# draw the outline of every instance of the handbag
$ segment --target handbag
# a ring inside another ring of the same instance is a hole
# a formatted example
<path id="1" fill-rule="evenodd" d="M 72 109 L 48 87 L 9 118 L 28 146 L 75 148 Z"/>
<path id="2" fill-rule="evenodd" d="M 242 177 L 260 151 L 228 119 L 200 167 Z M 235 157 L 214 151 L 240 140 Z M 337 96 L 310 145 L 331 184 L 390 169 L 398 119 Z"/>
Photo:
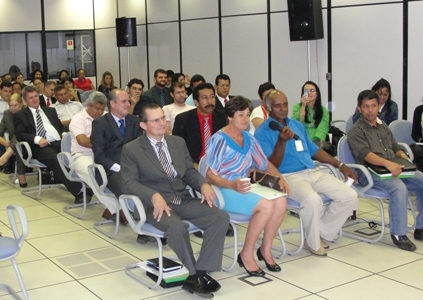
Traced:
<path id="1" fill-rule="evenodd" d="M 42 169 L 41 172 L 41 176 L 42 184 L 45 185 L 54 184 L 58 184 L 62 183 L 60 179 L 54 172 L 47 169 Z"/>
<path id="2" fill-rule="evenodd" d="M 280 177 L 276 176 L 275 176 L 271 174 L 256 170 L 255 170 L 250 173 L 249 177 L 251 181 L 251 183 L 258 183 L 263 186 L 269 187 L 278 191 L 283 191 L 280 186 L 279 183 Z"/>

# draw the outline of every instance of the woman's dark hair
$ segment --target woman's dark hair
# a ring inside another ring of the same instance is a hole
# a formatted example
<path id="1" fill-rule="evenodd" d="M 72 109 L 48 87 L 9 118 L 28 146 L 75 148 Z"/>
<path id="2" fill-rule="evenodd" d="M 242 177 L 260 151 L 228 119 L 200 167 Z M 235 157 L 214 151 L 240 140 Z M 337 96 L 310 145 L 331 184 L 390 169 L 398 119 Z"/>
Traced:
<path id="1" fill-rule="evenodd" d="M 58 79 L 61 80 L 61 78 L 60 78 L 63 72 L 64 74 L 65 72 L 66 76 L 69 76 L 69 72 L 66 70 L 64 69 L 60 71 L 59 74 Z"/>
<path id="2" fill-rule="evenodd" d="M 301 97 L 304 93 L 304 89 L 305 85 L 313 85 L 316 91 L 317 95 L 314 106 L 314 123 L 316 127 L 319 125 L 322 119 L 323 115 L 323 111 L 320 90 L 316 83 L 315 83 L 311 81 L 307 81 L 302 87 L 301 92 Z M 305 115 L 305 121 L 306 123 L 310 123 L 313 121 L 308 119 L 308 106 L 306 106 Z"/>
<path id="3" fill-rule="evenodd" d="M 43 71 L 39 69 L 35 69 L 32 74 L 31 79 L 32 77 L 32 81 L 36 78 L 34 77 L 37 72 L 41 73 L 41 79 L 44 83 L 45 81 L 45 79 Z"/>
<path id="4" fill-rule="evenodd" d="M 253 107 L 252 102 L 248 99 L 242 96 L 236 96 L 232 98 L 225 104 L 224 112 L 226 117 L 226 118 L 231 117 L 235 116 L 233 115 L 238 111 L 243 111 L 248 108 L 251 114 Z"/>
<path id="5" fill-rule="evenodd" d="M 61 81 L 61 84 L 64 85 L 66 81 L 68 81 L 74 83 L 74 81 L 72 77 L 68 76 L 64 77 L 63 77 Z"/>
<path id="6" fill-rule="evenodd" d="M 376 82 L 372 88 L 372 90 L 376 92 L 381 89 L 386 88 L 388 89 L 389 94 L 387 100 L 385 104 L 387 108 L 387 114 L 390 115 L 391 113 L 391 102 L 392 104 L 391 95 L 391 87 L 389 83 L 386 79 L 381 78 L 381 79 Z"/>

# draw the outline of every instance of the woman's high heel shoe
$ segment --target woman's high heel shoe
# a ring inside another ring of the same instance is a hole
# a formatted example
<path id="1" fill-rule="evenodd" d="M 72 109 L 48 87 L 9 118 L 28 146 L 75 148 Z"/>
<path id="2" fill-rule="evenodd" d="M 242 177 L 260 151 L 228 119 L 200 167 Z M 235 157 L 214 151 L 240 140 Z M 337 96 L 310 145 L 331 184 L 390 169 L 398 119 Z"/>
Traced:
<path id="1" fill-rule="evenodd" d="M 241 257 L 239 253 L 237 260 L 238 263 L 240 267 L 243 267 L 250 276 L 262 277 L 266 274 L 265 273 L 260 267 L 258 270 L 254 271 L 250 271 L 245 268 L 247 267 L 245 267 Z"/>
<path id="2" fill-rule="evenodd" d="M 279 272 L 281 271 L 281 267 L 277 264 L 271 265 L 267 263 L 262 254 L 261 251 L 260 247 L 259 246 L 256 253 L 259 261 L 264 261 L 266 266 L 269 271 L 274 272 Z"/>

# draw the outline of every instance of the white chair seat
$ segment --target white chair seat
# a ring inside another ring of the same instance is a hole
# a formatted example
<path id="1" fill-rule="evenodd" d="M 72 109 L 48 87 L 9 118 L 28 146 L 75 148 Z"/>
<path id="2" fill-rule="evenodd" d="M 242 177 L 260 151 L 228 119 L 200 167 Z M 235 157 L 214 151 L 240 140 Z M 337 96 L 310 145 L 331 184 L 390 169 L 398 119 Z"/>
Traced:
<path id="1" fill-rule="evenodd" d="M 19 250 L 19 246 L 15 239 L 8 237 L 0 237 L 0 246 L 1 244 L 0 251 L 0 259 L 6 259 L 16 254 Z"/>

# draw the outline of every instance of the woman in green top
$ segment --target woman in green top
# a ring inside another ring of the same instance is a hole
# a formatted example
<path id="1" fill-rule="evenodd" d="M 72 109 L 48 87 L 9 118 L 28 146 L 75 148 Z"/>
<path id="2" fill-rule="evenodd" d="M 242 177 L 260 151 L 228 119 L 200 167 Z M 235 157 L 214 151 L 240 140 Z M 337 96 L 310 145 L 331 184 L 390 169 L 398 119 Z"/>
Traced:
<path id="1" fill-rule="evenodd" d="M 292 118 L 301 122 L 305 128 L 310 139 L 320 146 L 320 141 L 325 141 L 329 128 L 329 114 L 327 108 L 322 105 L 320 90 L 318 86 L 313 81 L 308 81 L 302 86 L 301 99 L 301 103 L 297 103 L 293 108 Z"/>

